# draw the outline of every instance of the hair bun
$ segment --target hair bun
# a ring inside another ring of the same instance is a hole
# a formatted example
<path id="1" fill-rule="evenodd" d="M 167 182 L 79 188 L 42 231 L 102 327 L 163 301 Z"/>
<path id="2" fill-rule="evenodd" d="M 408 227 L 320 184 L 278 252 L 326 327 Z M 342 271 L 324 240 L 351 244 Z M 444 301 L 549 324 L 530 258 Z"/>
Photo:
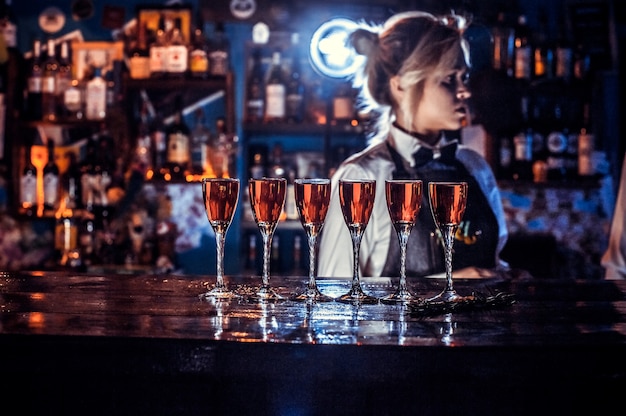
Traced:
<path id="1" fill-rule="evenodd" d="M 369 56 L 378 43 L 378 34 L 370 31 L 366 29 L 361 28 L 354 31 L 350 36 L 350 42 L 357 53 L 361 55 Z"/>

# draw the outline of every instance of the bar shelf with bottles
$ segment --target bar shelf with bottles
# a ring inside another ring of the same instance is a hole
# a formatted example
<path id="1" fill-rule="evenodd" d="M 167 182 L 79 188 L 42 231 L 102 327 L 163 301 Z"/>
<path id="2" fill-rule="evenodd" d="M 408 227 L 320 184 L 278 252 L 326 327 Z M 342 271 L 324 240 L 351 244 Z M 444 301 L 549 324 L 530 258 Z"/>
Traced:
<path id="1" fill-rule="evenodd" d="M 535 26 L 531 28 L 525 15 L 511 16 L 501 13 L 491 29 L 493 43 L 491 68 L 488 76 L 491 94 L 478 111 L 479 117 L 484 116 L 486 129 L 494 142 L 494 170 L 499 181 L 507 186 L 522 182 L 534 183 L 538 186 L 579 187 L 597 186 L 599 177 L 607 173 L 603 154 L 610 146 L 611 138 L 602 130 L 603 124 L 601 109 L 606 99 L 599 91 L 607 64 L 601 48 L 590 44 L 576 27 L 576 9 L 570 9 L 571 13 L 560 16 L 557 32 L 549 35 L 544 17 L 541 13 Z"/>
<path id="2" fill-rule="evenodd" d="M 230 47 L 222 22 L 216 22 L 213 34 L 209 37 L 205 31 L 205 23 L 198 12 L 188 40 L 181 25 L 181 18 L 172 18 L 165 7 L 159 15 L 157 27 L 151 29 L 145 24 L 137 27 L 136 36 L 128 39 L 129 72 L 124 81 L 127 117 L 134 122 L 129 124 L 129 136 L 135 149 L 135 158 L 145 171 L 145 180 L 165 182 L 198 182 L 202 176 L 234 176 L 236 171 L 237 137 L 234 133 L 234 107 L 233 74 L 230 68 Z"/>

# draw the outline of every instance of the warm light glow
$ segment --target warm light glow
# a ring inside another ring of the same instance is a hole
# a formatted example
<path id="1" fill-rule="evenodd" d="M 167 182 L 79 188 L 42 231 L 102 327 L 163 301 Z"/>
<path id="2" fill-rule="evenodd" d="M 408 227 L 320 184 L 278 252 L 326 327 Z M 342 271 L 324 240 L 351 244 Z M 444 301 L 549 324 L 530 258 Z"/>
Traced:
<path id="1" fill-rule="evenodd" d="M 333 18 L 320 26 L 313 34 L 310 45 L 310 56 L 314 67 L 322 74 L 332 78 L 342 78 L 352 74 L 361 63 L 364 57 L 355 53 L 347 44 L 348 38 L 351 32 L 355 30 L 358 26 L 354 21 L 344 18 Z"/>

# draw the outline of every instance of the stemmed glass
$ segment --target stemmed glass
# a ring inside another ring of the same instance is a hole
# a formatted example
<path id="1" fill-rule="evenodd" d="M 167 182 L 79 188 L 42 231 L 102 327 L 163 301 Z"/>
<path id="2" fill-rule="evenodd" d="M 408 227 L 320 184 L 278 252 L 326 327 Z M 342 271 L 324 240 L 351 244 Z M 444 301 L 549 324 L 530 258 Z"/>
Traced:
<path id="1" fill-rule="evenodd" d="M 332 301 L 332 297 L 322 294 L 319 290 L 316 283 L 316 264 L 317 238 L 323 227 L 330 200 L 331 184 L 330 179 L 296 179 L 294 182 L 295 200 L 301 223 L 307 235 L 309 250 L 309 278 L 305 291 L 301 294 L 296 296 L 294 300 L 319 302 Z"/>
<path id="2" fill-rule="evenodd" d="M 417 217 L 421 208 L 422 198 L 422 180 L 385 180 L 385 192 L 388 211 L 393 225 L 398 236 L 400 247 L 400 275 L 399 284 L 396 292 L 381 299 L 382 303 L 407 303 L 417 298 L 409 292 L 406 282 L 406 252 L 409 236 L 417 220 Z"/>
<path id="3" fill-rule="evenodd" d="M 248 188 L 249 192 L 249 197 L 254 218 L 260 231 L 263 241 L 263 260 L 262 283 L 260 287 L 252 297 L 252 299 L 263 301 L 272 301 L 285 299 L 270 287 L 269 281 L 270 273 L 270 259 L 272 238 L 280 217 L 285 202 L 286 190 L 286 178 L 262 178 L 260 179 L 250 179 Z"/>
<path id="4" fill-rule="evenodd" d="M 214 231 L 216 240 L 217 260 L 217 278 L 215 286 L 203 295 L 206 297 L 221 299 L 225 299 L 232 298 L 237 296 L 234 292 L 228 289 L 224 281 L 224 252 L 225 236 L 233 217 L 237 205 L 240 187 L 240 183 L 239 179 L 233 178 L 202 178 L 202 187 L 205 210 L 210 224 Z"/>
<path id="5" fill-rule="evenodd" d="M 445 287 L 442 292 L 434 297 L 427 299 L 428 302 L 453 302 L 464 298 L 456 293 L 453 287 L 452 274 L 452 252 L 454 236 L 463 216 L 466 206 L 468 186 L 466 182 L 429 182 L 429 197 L 432 215 L 437 226 L 443 237 L 445 261 L 446 279 Z"/>
<path id="6" fill-rule="evenodd" d="M 359 260 L 359 254 L 362 236 L 370 218 L 374 204 L 376 185 L 375 180 L 353 180 L 343 179 L 339 181 L 339 191 L 340 203 L 345 222 L 349 229 L 352 241 L 353 251 L 353 276 L 351 289 L 345 294 L 336 299 L 340 302 L 349 303 L 378 303 L 378 298 L 365 294 L 360 283 Z"/>

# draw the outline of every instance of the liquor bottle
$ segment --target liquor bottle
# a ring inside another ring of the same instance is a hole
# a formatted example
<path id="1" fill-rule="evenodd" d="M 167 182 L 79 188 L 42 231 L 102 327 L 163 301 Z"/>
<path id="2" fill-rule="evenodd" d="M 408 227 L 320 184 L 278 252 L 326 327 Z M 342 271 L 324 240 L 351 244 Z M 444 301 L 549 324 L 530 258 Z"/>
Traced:
<path id="1" fill-rule="evenodd" d="M 548 153 L 547 161 L 548 175 L 548 179 L 557 181 L 566 179 L 567 175 L 566 164 L 568 144 L 568 130 L 563 121 L 562 114 L 562 110 L 560 104 L 555 104 L 554 109 L 553 128 L 547 137 L 546 142 Z"/>
<path id="2" fill-rule="evenodd" d="M 348 124 L 355 119 L 355 112 L 353 92 L 349 84 L 342 82 L 336 90 L 333 100 L 333 123 L 338 124 Z"/>
<path id="3" fill-rule="evenodd" d="M 211 130 L 206 125 L 203 111 L 200 107 L 195 114 L 195 124 L 191 134 L 191 169 L 194 174 L 205 174 L 209 176 L 213 176 L 212 168 L 208 162 L 208 148 L 211 142 Z"/>
<path id="4" fill-rule="evenodd" d="M 511 77 L 513 76 L 514 62 L 515 32 L 513 28 L 508 25 L 506 21 L 506 14 L 503 12 L 498 13 L 497 21 L 492 30 L 493 43 L 492 58 L 493 68 L 497 71 L 502 71 Z"/>
<path id="5" fill-rule="evenodd" d="M 295 188 L 296 170 L 290 166 L 287 170 L 287 182 L 286 195 L 284 207 L 286 219 L 293 220 L 297 220 L 299 217 L 295 200 Z"/>
<path id="6" fill-rule="evenodd" d="M 286 101 L 286 84 L 282 67 L 281 54 L 279 51 L 275 51 L 272 56 L 272 62 L 268 78 L 266 82 L 265 91 L 265 97 L 266 101 L 265 106 L 265 116 L 264 121 L 267 123 L 277 123 L 285 121 Z"/>
<path id="7" fill-rule="evenodd" d="M 57 108 L 56 104 L 57 100 L 57 89 L 56 87 L 57 75 L 59 71 L 59 62 L 56 56 L 56 46 L 53 39 L 49 39 L 47 43 L 47 58 L 44 64 L 42 79 L 42 119 L 49 121 L 57 121 Z"/>
<path id="8" fill-rule="evenodd" d="M 253 162 L 250 168 L 250 178 L 255 179 L 262 179 L 265 175 L 265 168 L 262 154 L 259 152 L 255 152 L 253 156 Z"/>
<path id="9" fill-rule="evenodd" d="M 589 103 L 584 104 L 583 124 L 579 133 L 577 142 L 578 150 L 577 148 L 578 160 L 578 175 L 582 177 L 587 177 L 592 175 L 595 173 L 593 168 L 592 157 L 595 145 L 595 138 L 591 126 L 590 107 Z"/>
<path id="10" fill-rule="evenodd" d="M 543 22 L 546 19 L 542 19 L 541 27 L 535 34 L 533 57 L 533 72 L 532 76 L 536 79 L 542 79 L 540 78 L 550 79 L 554 77 L 554 49 L 552 44 L 548 40 L 544 29 L 547 23 Z"/>
<path id="11" fill-rule="evenodd" d="M 151 77 L 160 78 L 165 76 L 167 72 L 167 59 L 168 41 L 165 29 L 165 23 L 164 16 L 160 15 L 159 22 L 154 42 L 150 45 L 149 52 L 149 68 Z"/>
<path id="12" fill-rule="evenodd" d="M 54 213 L 58 207 L 60 192 L 60 171 L 55 159 L 55 145 L 54 140 L 49 138 L 47 142 L 48 154 L 48 160 L 43 170 L 44 202 L 44 211 L 50 212 Z"/>
<path id="13" fill-rule="evenodd" d="M 499 144 L 499 160 L 498 167 L 497 171 L 498 179 L 511 179 L 512 175 L 513 154 L 512 143 L 511 138 L 505 135 L 500 137 Z"/>
<path id="14" fill-rule="evenodd" d="M 168 173 L 166 163 L 165 165 L 166 157 L 166 152 L 167 148 L 165 127 L 163 124 L 163 119 L 161 113 L 157 112 L 150 122 L 149 126 L 150 132 L 153 162 L 152 162 L 154 173 L 153 178 L 156 179 L 163 180 Z"/>
<path id="15" fill-rule="evenodd" d="M 292 52 L 292 60 L 286 92 L 286 121 L 292 123 L 301 123 L 304 118 L 304 87 L 301 70 L 299 37 L 298 33 L 292 33 L 292 40 L 291 48 Z"/>
<path id="16" fill-rule="evenodd" d="M 513 139 L 514 145 L 513 175 L 513 179 L 518 180 L 530 180 L 532 177 L 532 161 L 533 138 L 534 134 L 530 123 L 529 112 L 529 104 L 527 96 L 523 96 L 521 100 L 522 114 L 523 123 L 520 129 Z"/>
<path id="17" fill-rule="evenodd" d="M 253 61 L 252 68 L 248 77 L 246 89 L 246 122 L 251 123 L 258 123 L 262 122 L 264 117 L 265 95 L 264 76 L 261 58 L 261 52 L 260 48 L 255 48 L 252 52 L 252 57 Z"/>
<path id="18" fill-rule="evenodd" d="M 29 216 L 35 215 L 37 208 L 37 172 L 35 166 L 31 163 L 30 147 L 27 147 L 26 158 L 24 168 L 20 180 L 20 205 L 25 214 Z"/>
<path id="19" fill-rule="evenodd" d="M 207 44 L 203 29 L 204 23 L 200 17 L 194 29 L 193 38 L 189 52 L 189 60 L 188 58 L 190 76 L 193 78 L 198 78 L 202 79 L 207 77 L 209 73 L 209 61 L 207 49 Z"/>
<path id="20" fill-rule="evenodd" d="M 149 117 L 145 101 L 142 105 L 142 109 L 140 114 L 135 153 L 135 162 L 138 168 L 143 172 L 146 179 L 152 179 L 154 172 L 153 168 L 152 145 L 152 140 L 150 134 L 149 121 Z"/>
<path id="21" fill-rule="evenodd" d="M 229 72 L 230 64 L 229 62 L 230 58 L 230 44 L 226 35 L 223 22 L 217 22 L 213 38 L 211 41 L 208 55 L 209 61 L 209 70 L 211 75 L 216 76 L 225 76 Z"/>
<path id="22" fill-rule="evenodd" d="M 515 70 L 514 72 L 515 78 L 528 80 L 531 78 L 532 70 L 532 52 L 530 42 L 530 30 L 527 25 L 527 21 L 526 16 L 522 14 L 518 17 L 518 21 L 515 30 L 515 48 L 514 52 L 515 60 Z"/>
<path id="23" fill-rule="evenodd" d="M 210 156 L 212 169 L 216 177 L 230 177 L 235 171 L 235 167 L 230 163 L 235 160 L 231 157 L 235 149 L 236 136 L 228 132 L 225 117 L 219 117 L 216 119 L 215 130 L 215 137 L 212 144 L 211 154 Z"/>
<path id="24" fill-rule="evenodd" d="M 27 80 L 27 110 L 30 120 L 40 120 L 42 117 L 42 93 L 43 71 L 43 64 L 41 58 L 41 42 L 38 38 L 33 41 L 33 53 Z"/>
<path id="25" fill-rule="evenodd" d="M 82 208 L 88 213 L 93 213 L 94 205 L 95 182 L 96 156 L 97 151 L 96 146 L 96 136 L 95 134 L 87 138 L 85 149 L 85 156 L 79 167 L 80 177 L 80 183 L 78 184 L 80 188 L 80 197 L 79 202 Z"/>
<path id="26" fill-rule="evenodd" d="M 114 141 L 104 126 L 100 131 L 97 139 L 95 165 L 94 172 L 95 176 L 94 179 L 95 183 L 94 190 L 94 213 L 99 221 L 105 220 L 110 217 L 111 209 L 111 204 L 109 196 L 109 191 L 115 183 L 115 156 Z"/>
<path id="27" fill-rule="evenodd" d="M 147 29 L 145 24 L 139 27 L 135 43 L 129 52 L 129 74 L 132 79 L 145 79 L 150 77 L 150 53 L 147 45 L 146 34 Z"/>
<path id="28" fill-rule="evenodd" d="M 176 99 L 174 120 L 172 124 L 167 127 L 166 132 L 166 159 L 165 164 L 172 179 L 183 179 L 189 169 L 190 159 L 190 130 L 185 121 L 183 115 L 183 110 L 182 97 L 178 95 Z"/>
<path id="29" fill-rule="evenodd" d="M 572 75 L 573 61 L 573 50 L 564 26 L 562 19 L 559 24 L 559 34 L 555 50 L 555 76 L 566 81 L 570 80 Z"/>
<path id="30" fill-rule="evenodd" d="M 177 18 L 175 21 L 175 25 L 173 29 L 170 41 L 167 47 L 167 67 L 166 71 L 168 76 L 173 77 L 182 77 L 186 76 L 188 69 L 188 53 L 187 44 L 181 29 L 181 19 Z"/>
<path id="31" fill-rule="evenodd" d="M 101 120 L 106 117 L 107 99 L 107 85 L 102 76 L 102 68 L 96 67 L 94 71 L 94 77 L 86 83 L 85 98 L 86 118 L 90 120 Z"/>
<path id="32" fill-rule="evenodd" d="M 283 162 L 283 149 L 282 144 L 278 143 L 273 146 L 271 158 L 272 164 L 268 171 L 268 177 L 277 178 L 287 178 L 287 171 Z"/>
<path id="33" fill-rule="evenodd" d="M 81 120 L 84 116 L 84 102 L 83 97 L 84 93 L 83 88 L 83 84 L 76 79 L 72 79 L 67 89 L 63 93 L 63 102 L 62 113 L 64 118 L 68 120 Z"/>
<path id="34" fill-rule="evenodd" d="M 96 255 L 96 250 L 95 243 L 96 239 L 95 234 L 95 219 L 93 215 L 89 213 L 84 213 L 80 220 L 78 235 L 78 246 L 84 267 L 87 269 L 91 266 L 98 263 L 98 259 Z"/>
<path id="35" fill-rule="evenodd" d="M 82 258 L 78 246 L 78 229 L 79 219 L 77 212 L 75 186 L 70 186 L 68 192 L 64 194 L 62 203 L 63 209 L 57 217 L 55 229 L 55 249 L 58 254 L 58 264 L 63 267 L 78 269 L 82 267 Z"/>
<path id="36" fill-rule="evenodd" d="M 65 41 L 61 43 L 60 54 L 58 62 L 58 70 L 56 78 L 56 97 L 57 115 L 62 118 L 68 118 L 68 110 L 66 106 L 65 95 L 67 91 L 71 88 L 73 79 L 71 63 L 69 59 L 69 43 Z"/>

